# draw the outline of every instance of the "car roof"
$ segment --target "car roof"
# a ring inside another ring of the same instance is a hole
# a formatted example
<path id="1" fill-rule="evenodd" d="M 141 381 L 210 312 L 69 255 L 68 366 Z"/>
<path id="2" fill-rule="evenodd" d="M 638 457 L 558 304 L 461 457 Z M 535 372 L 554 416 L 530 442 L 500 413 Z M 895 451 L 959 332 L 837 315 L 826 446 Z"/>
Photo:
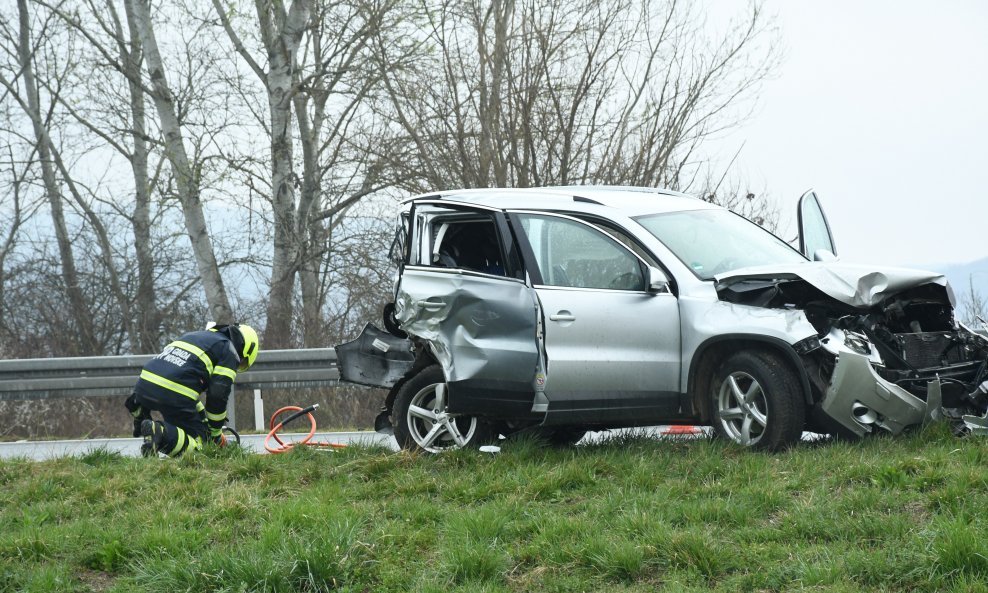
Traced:
<path id="1" fill-rule="evenodd" d="M 599 185 L 595 186 L 567 186 L 532 188 L 494 188 L 449 190 L 425 193 L 408 198 L 403 203 L 426 200 L 446 200 L 487 207 L 503 209 L 521 209 L 602 213 L 609 209 L 615 209 L 628 216 L 701 209 L 720 209 L 721 207 L 680 192 L 656 188 Z"/>

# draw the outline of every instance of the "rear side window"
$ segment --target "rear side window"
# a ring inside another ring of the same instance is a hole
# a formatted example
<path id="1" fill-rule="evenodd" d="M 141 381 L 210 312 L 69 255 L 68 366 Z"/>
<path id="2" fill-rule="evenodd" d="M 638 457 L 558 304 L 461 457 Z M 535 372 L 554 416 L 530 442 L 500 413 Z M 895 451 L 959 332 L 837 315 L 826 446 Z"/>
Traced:
<path id="1" fill-rule="evenodd" d="M 519 214 L 518 219 L 539 267 L 544 284 L 550 286 L 641 291 L 645 290 L 644 270 L 640 261 L 621 244 L 605 234 L 585 224 L 564 218 L 525 214 Z"/>
<path id="2" fill-rule="evenodd" d="M 496 225 L 491 217 L 473 217 L 467 218 L 444 217 L 434 219 L 431 226 L 431 247 L 428 261 L 422 264 L 436 267 L 466 270 L 501 276 L 505 275 L 505 265 Z"/>

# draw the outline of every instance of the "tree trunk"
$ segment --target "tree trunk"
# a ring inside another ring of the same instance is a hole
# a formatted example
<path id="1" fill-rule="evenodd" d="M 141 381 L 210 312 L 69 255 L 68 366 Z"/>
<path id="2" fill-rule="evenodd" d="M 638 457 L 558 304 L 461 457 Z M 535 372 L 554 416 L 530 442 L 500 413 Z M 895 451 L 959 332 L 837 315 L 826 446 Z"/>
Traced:
<path id="1" fill-rule="evenodd" d="M 143 90 L 139 86 L 142 51 L 139 32 L 130 3 L 126 2 L 125 7 L 129 36 L 129 51 L 124 50 L 125 46 L 121 43 L 121 62 L 128 78 L 132 127 L 133 150 L 130 159 L 135 185 L 135 201 L 132 221 L 137 267 L 137 289 L 135 297 L 139 343 L 133 346 L 143 352 L 157 352 L 160 347 L 160 315 L 156 302 L 153 275 L 154 259 L 152 254 L 150 213 L 151 197 L 148 169 L 148 149 L 146 139 L 146 116 Z"/>
<path id="2" fill-rule="evenodd" d="M 291 330 L 294 311 L 294 283 L 299 269 L 303 236 L 299 231 L 295 200 L 292 121 L 293 75 L 299 45 L 311 13 L 308 0 L 294 0 L 288 12 L 281 6 L 274 7 L 261 0 L 256 0 L 255 4 L 268 57 L 268 72 L 264 81 L 268 96 L 271 127 L 272 187 L 272 203 L 274 226 L 272 271 L 264 341 L 272 348 L 286 348 L 291 346 Z"/>
<path id="3" fill-rule="evenodd" d="M 79 339 L 71 342 L 77 345 L 79 355 L 94 355 L 99 353 L 99 346 L 95 337 L 91 314 L 81 287 L 63 209 L 63 200 L 51 157 L 49 139 L 42 120 L 39 95 L 34 74 L 27 6 L 26 0 L 18 0 L 20 28 L 18 49 L 27 97 L 29 115 L 35 135 L 45 191 L 50 207 L 61 262 L 62 276 L 70 309 L 79 332 Z"/>
<path id="4" fill-rule="evenodd" d="M 299 260 L 299 238 L 296 232 L 295 203 L 295 191 L 293 183 L 293 154 L 291 124 L 292 116 L 290 94 L 292 81 L 289 62 L 282 52 L 272 52 L 268 76 L 268 95 L 271 126 L 272 184 L 273 189 L 272 202 L 274 226 L 272 271 L 265 332 L 265 343 L 272 348 L 286 348 L 291 346 L 291 324 L 293 313 L 294 284 Z"/>
<path id="5" fill-rule="evenodd" d="M 165 78 L 165 73 L 151 22 L 149 8 L 145 0 L 127 0 L 144 48 L 147 68 L 152 84 L 152 97 L 158 113 L 164 137 L 164 150 L 173 170 L 188 233 L 213 320 L 218 323 L 233 323 L 235 319 L 216 260 L 200 200 L 198 181 L 193 175 L 183 141 L 182 132 L 176 113 L 175 104 Z"/>

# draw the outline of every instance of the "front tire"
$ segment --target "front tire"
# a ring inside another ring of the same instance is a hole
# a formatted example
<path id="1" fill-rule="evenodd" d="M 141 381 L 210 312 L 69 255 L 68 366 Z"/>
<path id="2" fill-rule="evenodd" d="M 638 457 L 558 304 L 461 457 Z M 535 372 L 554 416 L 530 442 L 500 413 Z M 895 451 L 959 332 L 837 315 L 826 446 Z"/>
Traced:
<path id="1" fill-rule="evenodd" d="M 718 370 L 711 388 L 712 421 L 716 435 L 729 439 L 743 446 L 775 451 L 787 448 L 800 440 L 806 421 L 805 403 L 798 378 L 785 361 L 777 355 L 769 352 L 739 352 L 728 357 Z"/>
<path id="2" fill-rule="evenodd" d="M 394 435 L 400 447 L 406 450 L 417 450 L 436 453 L 446 450 L 478 446 L 492 441 L 492 430 L 489 424 L 479 417 L 447 413 L 447 387 L 441 367 L 433 365 L 424 369 L 406 382 L 400 389 L 395 399 L 393 410 Z"/>

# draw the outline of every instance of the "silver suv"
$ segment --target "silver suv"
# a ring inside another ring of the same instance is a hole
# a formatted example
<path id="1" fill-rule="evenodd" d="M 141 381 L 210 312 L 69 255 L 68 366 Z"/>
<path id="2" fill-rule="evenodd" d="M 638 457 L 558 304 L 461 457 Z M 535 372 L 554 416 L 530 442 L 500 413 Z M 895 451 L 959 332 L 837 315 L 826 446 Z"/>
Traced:
<path id="1" fill-rule="evenodd" d="M 556 442 L 576 442 L 587 430 L 662 424 L 704 424 L 741 445 L 777 450 L 798 441 L 805 430 L 855 438 L 880 428 L 893 433 L 943 416 L 984 423 L 988 382 L 988 340 L 956 323 L 951 292 L 943 275 L 919 271 L 838 264 L 830 231 L 816 196 L 810 191 L 799 201 L 800 251 L 748 220 L 721 207 L 675 192 L 643 188 L 569 187 L 561 188 L 461 190 L 426 194 L 403 201 L 392 253 L 399 268 L 394 301 L 385 308 L 384 331 L 369 325 L 357 340 L 337 347 L 342 380 L 390 388 L 376 428 L 393 431 L 401 447 L 431 451 L 479 444 L 524 429 Z"/>

